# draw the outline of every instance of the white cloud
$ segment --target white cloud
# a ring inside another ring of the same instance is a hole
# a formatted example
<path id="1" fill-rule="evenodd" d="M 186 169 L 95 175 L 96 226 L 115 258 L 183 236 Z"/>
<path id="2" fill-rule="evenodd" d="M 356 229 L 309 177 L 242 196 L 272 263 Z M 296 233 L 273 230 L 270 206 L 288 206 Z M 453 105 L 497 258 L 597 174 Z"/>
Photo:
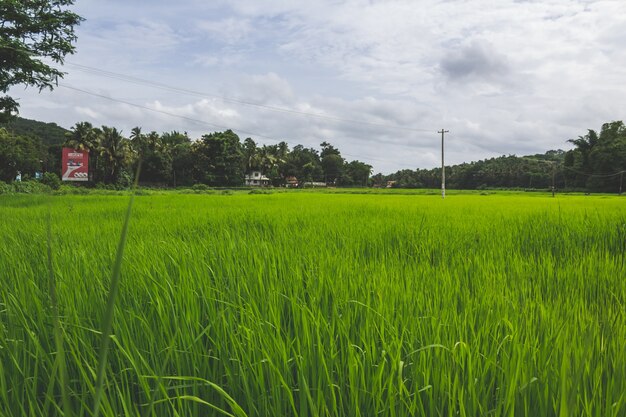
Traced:
<path id="1" fill-rule="evenodd" d="M 79 54 L 70 61 L 211 94 L 205 99 L 127 82 L 67 67 L 71 72 L 64 82 L 91 91 L 104 91 L 112 97 L 255 134 L 260 143 L 270 141 L 265 136 L 316 146 L 323 140 L 331 141 L 346 154 L 372 162 L 376 170 L 391 171 L 401 168 L 438 166 L 438 128 L 451 130 L 447 154 L 451 163 L 494 156 L 500 153 L 535 153 L 566 146 L 566 140 L 613 119 L 624 119 L 626 51 L 626 3 L 621 0 L 471 0 L 345 0 L 292 1 L 220 0 L 213 2 L 186 0 L 178 2 L 154 1 L 149 8 L 134 2 L 85 0 L 78 11 L 88 19 L 79 30 Z M 103 123 L 128 129 L 137 124 L 151 130 L 187 130 L 199 136 L 212 127 L 60 89 L 40 95 L 15 89 L 25 116 L 72 125 L 82 117 L 98 118 Z M 329 116 L 311 117 L 219 100 L 220 95 L 248 102 Z M 417 130 L 396 129 L 377 125 L 396 125 Z M 365 124 L 336 119 L 370 122 Z"/>
<path id="2" fill-rule="evenodd" d="M 76 106 L 75 111 L 78 115 L 85 116 L 90 119 L 95 120 L 100 119 L 101 115 L 95 111 L 88 107 Z"/>

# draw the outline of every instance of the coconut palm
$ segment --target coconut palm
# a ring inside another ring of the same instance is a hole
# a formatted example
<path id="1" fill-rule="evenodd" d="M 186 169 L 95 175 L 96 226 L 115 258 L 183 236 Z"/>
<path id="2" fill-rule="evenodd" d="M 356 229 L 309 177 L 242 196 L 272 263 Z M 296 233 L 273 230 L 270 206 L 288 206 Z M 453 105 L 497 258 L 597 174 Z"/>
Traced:
<path id="1" fill-rule="evenodd" d="M 66 145 L 78 150 L 91 150 L 95 147 L 96 135 L 92 124 L 88 122 L 77 122 L 66 134 L 67 139 L 65 143 Z"/>
<path id="2" fill-rule="evenodd" d="M 121 170 L 128 159 L 129 155 L 129 149 L 128 142 L 115 127 L 102 126 L 100 138 L 100 153 L 103 159 L 105 166 L 105 182 L 109 182 L 114 183 L 118 181 Z"/>

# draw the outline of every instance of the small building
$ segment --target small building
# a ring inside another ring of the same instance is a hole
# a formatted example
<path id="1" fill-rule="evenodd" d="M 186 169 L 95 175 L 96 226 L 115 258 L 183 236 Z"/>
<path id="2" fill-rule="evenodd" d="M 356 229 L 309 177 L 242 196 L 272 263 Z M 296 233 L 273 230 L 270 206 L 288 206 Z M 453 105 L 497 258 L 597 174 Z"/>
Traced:
<path id="1" fill-rule="evenodd" d="M 387 188 L 395 188 L 396 182 L 397 181 L 387 181 L 386 189 Z"/>
<path id="2" fill-rule="evenodd" d="M 299 184 L 297 178 L 294 176 L 289 176 L 285 178 L 285 187 L 290 188 L 297 188 Z"/>
<path id="3" fill-rule="evenodd" d="M 245 176 L 245 186 L 251 186 L 264 187 L 270 185 L 270 179 L 262 174 L 262 172 L 258 171 L 253 171 Z"/>

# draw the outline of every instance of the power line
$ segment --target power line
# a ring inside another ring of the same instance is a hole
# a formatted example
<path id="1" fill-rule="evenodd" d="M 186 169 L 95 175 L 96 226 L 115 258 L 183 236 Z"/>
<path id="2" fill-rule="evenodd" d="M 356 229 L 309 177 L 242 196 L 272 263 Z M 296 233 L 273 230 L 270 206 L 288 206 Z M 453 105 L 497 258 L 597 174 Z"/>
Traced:
<path id="1" fill-rule="evenodd" d="M 569 167 L 565 166 L 563 166 L 563 168 L 578 174 L 590 177 L 606 178 L 613 177 L 626 173 L 626 170 L 619 171 L 615 173 L 609 174 L 592 174 L 581 172 Z"/>
<path id="2" fill-rule="evenodd" d="M 63 64 L 75 67 L 77 70 L 111 79 L 121 80 L 136 85 L 147 85 L 159 89 L 167 91 L 186 94 L 203 98 L 215 98 L 227 102 L 260 108 L 273 111 L 323 119 L 354 124 L 366 125 L 394 129 L 415 132 L 432 132 L 432 129 L 420 129 L 401 126 L 350 119 L 303 111 L 261 104 L 239 99 L 225 97 L 220 95 L 196 91 L 152 81 L 122 73 L 114 72 L 67 61 Z M 12 49 L 21 52 L 36 56 L 33 52 L 26 49 L 3 45 L 2 48 Z M 133 105 L 130 102 L 125 104 Z M 101 98 L 107 98 L 105 95 Z M 87 93 L 84 89 L 82 92 Z M 264 135 L 256 135 L 262 137 Z"/>
<path id="3" fill-rule="evenodd" d="M 250 101 L 225 97 L 220 95 L 196 91 L 152 81 L 129 75 L 100 69 L 70 62 L 66 62 L 66 65 L 72 66 L 81 71 L 138 85 L 145 85 L 162 90 L 205 98 L 215 98 L 227 102 L 260 108 L 267 110 L 278 112 L 318 118 L 334 121 L 401 130 L 415 132 L 432 132 L 432 130 L 426 129 L 420 129 L 388 124 L 364 121 L 344 118 L 316 113 L 302 111 L 281 107 L 272 106 L 256 103 Z"/>
<path id="4" fill-rule="evenodd" d="M 209 126 L 220 129 L 228 130 L 233 128 L 209 122 L 173 113 L 138 104 L 104 95 L 93 92 L 64 84 L 59 84 L 60 87 L 111 101 L 116 102 L 149 111 L 166 115 L 172 117 L 183 119 L 195 123 Z M 243 133 L 267 139 L 273 142 L 278 142 L 275 138 L 265 135 L 241 129 L 233 129 Z M 366 157 L 345 153 L 342 155 L 358 158 L 382 162 L 386 162 L 383 160 L 370 157 Z M 284 141 L 293 147 L 294 141 Z"/>

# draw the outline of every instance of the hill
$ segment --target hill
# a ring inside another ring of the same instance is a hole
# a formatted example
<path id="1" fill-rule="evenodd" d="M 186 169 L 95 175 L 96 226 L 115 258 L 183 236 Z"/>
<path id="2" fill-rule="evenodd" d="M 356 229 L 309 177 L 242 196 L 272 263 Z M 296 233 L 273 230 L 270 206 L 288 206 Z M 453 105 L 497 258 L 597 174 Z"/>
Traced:
<path id="1" fill-rule="evenodd" d="M 49 123 L 17 117 L 17 118 L 9 122 L 0 124 L 0 127 L 4 127 L 8 131 L 16 135 L 23 136 L 34 136 L 40 139 L 42 144 L 47 146 L 52 145 L 59 145 L 66 141 L 65 134 L 68 130 L 59 126 L 55 123 Z"/>

